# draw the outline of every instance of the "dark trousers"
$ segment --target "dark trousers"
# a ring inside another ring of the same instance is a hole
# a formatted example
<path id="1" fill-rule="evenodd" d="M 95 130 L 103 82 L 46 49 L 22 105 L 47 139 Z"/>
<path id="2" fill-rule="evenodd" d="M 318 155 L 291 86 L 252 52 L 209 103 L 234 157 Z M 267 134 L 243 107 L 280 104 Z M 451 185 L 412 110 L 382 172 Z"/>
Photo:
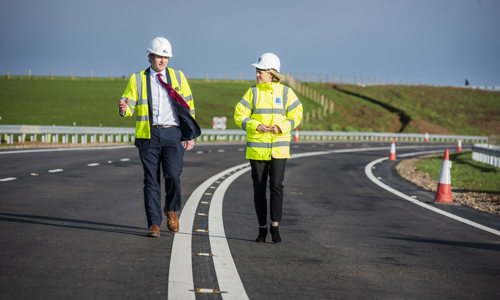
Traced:
<path id="1" fill-rule="evenodd" d="M 286 164 L 287 159 L 276 159 L 272 158 L 270 161 L 250 160 L 251 170 L 251 174 L 253 182 L 255 208 L 259 224 L 259 226 L 266 226 L 267 222 L 267 204 L 266 193 L 268 176 L 269 178 L 270 200 L 270 218 L 272 222 L 280 222 L 282 217 L 283 195 L 283 183 Z"/>
<path id="2" fill-rule="evenodd" d="M 184 150 L 181 141 L 181 132 L 179 128 L 174 127 L 168 128 L 151 128 L 151 138 L 148 142 L 148 147 L 139 147 L 139 154 L 143 165 L 144 173 L 144 201 L 148 227 L 154 224 L 160 226 L 162 221 L 161 184 L 161 170 L 165 179 L 165 209 L 169 211 L 180 211 L 182 205 L 181 194 L 180 175 L 182 170 Z"/>

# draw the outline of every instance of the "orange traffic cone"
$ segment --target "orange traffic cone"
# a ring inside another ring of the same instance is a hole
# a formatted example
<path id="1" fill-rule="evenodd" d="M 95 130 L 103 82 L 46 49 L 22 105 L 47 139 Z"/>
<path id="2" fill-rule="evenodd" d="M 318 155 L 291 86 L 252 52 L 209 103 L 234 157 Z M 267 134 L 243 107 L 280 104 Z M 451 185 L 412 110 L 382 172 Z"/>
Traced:
<path id="1" fill-rule="evenodd" d="M 457 151 L 462 151 L 462 142 L 460 137 L 458 140 L 457 149 Z"/>
<path id="2" fill-rule="evenodd" d="M 434 202 L 445 203 L 453 203 L 452 199 L 451 186 L 451 177 L 450 173 L 451 163 L 449 160 L 449 150 L 446 148 L 439 179 L 437 191 L 435 197 Z"/>
<path id="3" fill-rule="evenodd" d="M 396 160 L 396 151 L 395 142 L 393 138 L 392 140 L 391 147 L 390 149 L 389 160 Z"/>
<path id="4" fill-rule="evenodd" d="M 295 131 L 294 141 L 297 142 L 299 141 L 299 131 L 297 127 Z"/>
<path id="5" fill-rule="evenodd" d="M 425 142 L 427 143 L 429 140 L 429 134 L 427 133 L 425 133 Z"/>

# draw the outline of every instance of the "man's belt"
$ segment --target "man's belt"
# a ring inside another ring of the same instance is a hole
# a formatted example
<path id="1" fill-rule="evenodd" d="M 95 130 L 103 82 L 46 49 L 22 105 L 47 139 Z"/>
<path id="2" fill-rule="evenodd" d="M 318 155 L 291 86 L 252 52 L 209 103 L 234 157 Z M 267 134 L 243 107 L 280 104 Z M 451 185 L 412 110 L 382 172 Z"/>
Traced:
<path id="1" fill-rule="evenodd" d="M 152 125 L 153 128 L 164 128 L 177 127 L 176 125 Z"/>

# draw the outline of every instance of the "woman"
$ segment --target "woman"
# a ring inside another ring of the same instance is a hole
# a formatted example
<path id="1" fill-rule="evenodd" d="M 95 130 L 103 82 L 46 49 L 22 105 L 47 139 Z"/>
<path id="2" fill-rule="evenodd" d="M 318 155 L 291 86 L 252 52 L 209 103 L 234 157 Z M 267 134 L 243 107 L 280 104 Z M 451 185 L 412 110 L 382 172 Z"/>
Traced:
<path id="1" fill-rule="evenodd" d="M 282 217 L 283 191 L 283 183 L 286 162 L 290 155 L 290 148 L 291 132 L 300 124 L 302 117 L 302 105 L 292 89 L 280 83 L 282 78 L 280 74 L 280 60 L 274 53 L 263 53 L 252 66 L 256 67 L 256 73 L 257 85 L 250 87 L 235 108 L 234 120 L 239 127 L 247 132 L 247 143 L 246 158 L 250 160 L 254 194 L 254 203 L 259 225 L 259 232 L 256 242 L 265 242 L 267 234 L 267 202 L 266 195 L 267 181 L 269 176 L 270 194 L 270 218 L 271 222 L 270 231 L 274 243 L 282 242 L 279 232 L 279 223 Z"/>

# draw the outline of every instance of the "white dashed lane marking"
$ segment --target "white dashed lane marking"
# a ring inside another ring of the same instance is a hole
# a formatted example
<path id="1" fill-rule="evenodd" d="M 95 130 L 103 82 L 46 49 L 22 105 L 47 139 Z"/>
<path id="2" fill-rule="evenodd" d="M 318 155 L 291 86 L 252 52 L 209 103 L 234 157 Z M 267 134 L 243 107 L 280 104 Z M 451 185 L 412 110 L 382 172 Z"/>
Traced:
<path id="1" fill-rule="evenodd" d="M 8 177 L 6 178 L 0 179 L 1 182 L 5 182 L 15 180 L 18 178 L 14 177 Z"/>

